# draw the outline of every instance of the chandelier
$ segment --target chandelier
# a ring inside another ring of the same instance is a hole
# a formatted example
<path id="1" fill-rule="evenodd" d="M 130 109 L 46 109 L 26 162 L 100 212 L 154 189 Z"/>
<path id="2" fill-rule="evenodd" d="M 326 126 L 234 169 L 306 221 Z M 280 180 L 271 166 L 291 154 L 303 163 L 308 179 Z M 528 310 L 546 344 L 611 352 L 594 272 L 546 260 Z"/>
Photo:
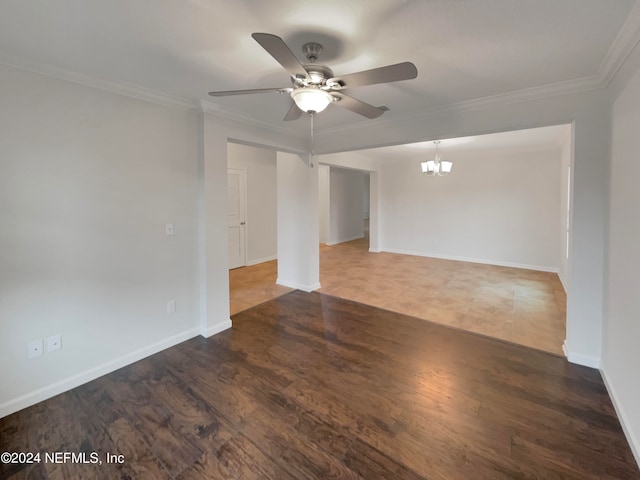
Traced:
<path id="1" fill-rule="evenodd" d="M 425 162 L 421 162 L 422 173 L 426 175 L 433 176 L 443 176 L 447 175 L 451 172 L 452 166 L 452 161 L 442 161 L 438 153 L 438 146 L 441 140 L 437 140 L 433 142 L 436 146 L 436 151 L 434 160 L 430 160 Z"/>

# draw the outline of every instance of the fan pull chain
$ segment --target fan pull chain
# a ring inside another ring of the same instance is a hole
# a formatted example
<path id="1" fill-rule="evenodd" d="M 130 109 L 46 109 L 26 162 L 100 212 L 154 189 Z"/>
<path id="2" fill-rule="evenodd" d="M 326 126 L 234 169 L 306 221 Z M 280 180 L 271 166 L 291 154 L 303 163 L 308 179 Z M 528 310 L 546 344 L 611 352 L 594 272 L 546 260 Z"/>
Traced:
<path id="1" fill-rule="evenodd" d="M 315 155 L 314 148 L 314 113 L 310 111 L 310 151 L 309 168 L 314 168 L 313 159 Z"/>

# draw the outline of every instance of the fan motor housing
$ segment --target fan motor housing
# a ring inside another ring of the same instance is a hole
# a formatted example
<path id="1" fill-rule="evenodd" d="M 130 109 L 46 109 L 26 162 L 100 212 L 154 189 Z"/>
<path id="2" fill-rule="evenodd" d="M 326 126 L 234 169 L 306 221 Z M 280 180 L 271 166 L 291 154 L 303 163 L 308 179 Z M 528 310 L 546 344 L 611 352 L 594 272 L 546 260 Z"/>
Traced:
<path id="1" fill-rule="evenodd" d="M 333 71 L 328 67 L 323 65 L 313 64 L 305 64 L 304 67 L 307 71 L 311 80 L 310 84 L 317 85 L 322 85 L 327 80 L 334 77 Z"/>

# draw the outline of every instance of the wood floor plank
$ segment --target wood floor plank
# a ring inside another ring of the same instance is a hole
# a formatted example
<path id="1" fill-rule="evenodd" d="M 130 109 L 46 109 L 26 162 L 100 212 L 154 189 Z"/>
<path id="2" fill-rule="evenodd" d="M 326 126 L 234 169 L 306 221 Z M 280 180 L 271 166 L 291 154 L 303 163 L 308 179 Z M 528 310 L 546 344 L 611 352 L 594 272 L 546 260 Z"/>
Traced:
<path id="1" fill-rule="evenodd" d="M 207 339 L 197 337 L 32 407 L 0 420 L 0 451 L 95 452 L 125 455 L 124 464 L 88 465 L 69 463 L 0 466 L 0 479 L 44 478 L 229 479 L 262 479 L 289 480 L 330 478 L 356 480 L 385 479 L 402 480 L 619 479 L 640 480 L 640 474 L 599 373 L 551 354 L 326 295 L 295 291 L 233 316 L 233 328 Z M 505 285 L 486 283 L 496 296 L 505 295 Z M 524 288 L 532 288 L 538 277 L 517 278 Z M 541 286 L 537 295 L 546 295 Z"/>
<path id="2" fill-rule="evenodd" d="M 109 436 L 114 443 L 115 448 L 114 452 L 124 456 L 125 462 L 122 467 L 123 471 L 122 477 L 128 475 L 132 478 L 139 478 L 170 479 L 171 475 L 163 466 L 160 461 L 154 454 L 148 444 L 141 435 L 130 422 L 123 418 L 120 418 L 112 423 L 107 429 Z"/>

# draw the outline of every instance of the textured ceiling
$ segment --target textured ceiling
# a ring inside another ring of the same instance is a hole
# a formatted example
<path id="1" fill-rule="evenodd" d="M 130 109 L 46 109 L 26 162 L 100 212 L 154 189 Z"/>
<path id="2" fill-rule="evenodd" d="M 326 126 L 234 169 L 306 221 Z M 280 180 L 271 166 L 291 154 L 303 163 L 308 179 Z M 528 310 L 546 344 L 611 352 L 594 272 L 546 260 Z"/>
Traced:
<path id="1" fill-rule="evenodd" d="M 360 0 L 341 1 L 260 0 L 3 0 L 0 21 L 0 61 L 44 72 L 66 72 L 155 91 L 196 104 L 202 100 L 214 103 L 216 108 L 294 131 L 307 130 L 304 120 L 286 123 L 281 120 L 290 105 L 287 98 L 277 94 L 208 98 L 207 91 L 289 86 L 289 76 L 250 36 L 253 31 L 279 34 L 301 59 L 301 44 L 317 40 L 326 47 L 318 62 L 328 64 L 338 75 L 404 61 L 416 63 L 418 79 L 390 84 L 354 88 L 348 92 L 361 100 L 391 108 L 380 119 L 397 118 L 471 100 L 557 84 L 565 85 L 598 79 L 609 52 L 634 6 L 635 0 Z M 358 122 L 374 122 L 333 105 L 316 120 L 319 128 L 352 124 Z"/>

